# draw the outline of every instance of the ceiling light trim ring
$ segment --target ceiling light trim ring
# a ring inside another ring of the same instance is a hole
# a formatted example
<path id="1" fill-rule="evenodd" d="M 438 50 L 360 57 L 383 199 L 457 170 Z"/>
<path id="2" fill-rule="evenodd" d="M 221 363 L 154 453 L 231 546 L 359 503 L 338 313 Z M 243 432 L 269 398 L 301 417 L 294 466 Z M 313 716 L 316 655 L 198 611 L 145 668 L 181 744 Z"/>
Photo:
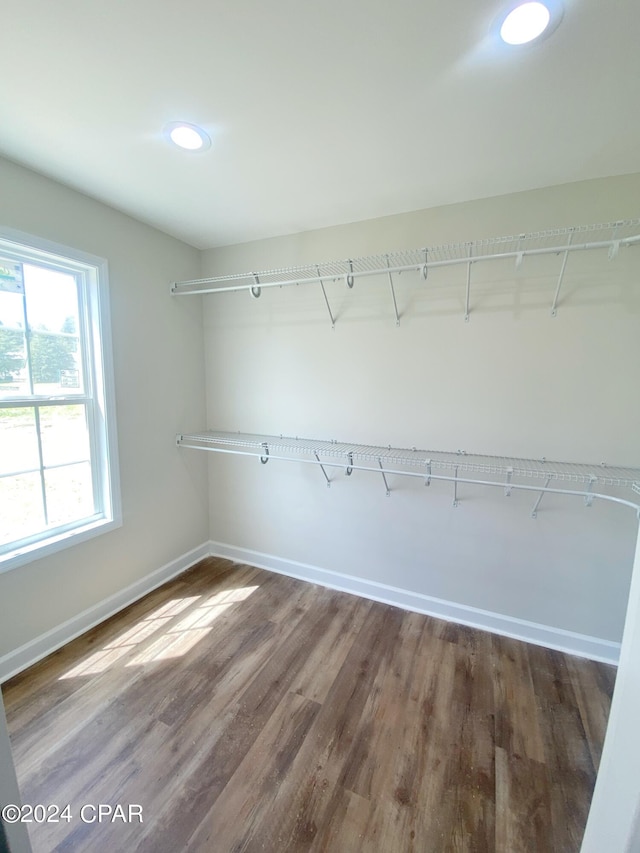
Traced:
<path id="1" fill-rule="evenodd" d="M 163 132 L 165 139 L 172 145 L 190 153 L 202 153 L 210 149 L 212 144 L 211 139 L 207 132 L 201 127 L 191 122 L 183 121 L 174 121 L 165 125 Z"/>
<path id="2" fill-rule="evenodd" d="M 504 7 L 496 20 L 493 28 L 495 36 L 504 49 L 521 51 L 539 44 L 551 36 L 555 31 L 563 19 L 564 9 L 561 0 L 540 0 L 536 2 L 532 0 L 513 0 Z M 545 26 L 533 36 L 525 40 L 511 42 L 507 40 L 503 34 L 504 28 L 507 21 L 514 12 L 525 7 L 542 7 L 548 14 L 548 20 Z"/>

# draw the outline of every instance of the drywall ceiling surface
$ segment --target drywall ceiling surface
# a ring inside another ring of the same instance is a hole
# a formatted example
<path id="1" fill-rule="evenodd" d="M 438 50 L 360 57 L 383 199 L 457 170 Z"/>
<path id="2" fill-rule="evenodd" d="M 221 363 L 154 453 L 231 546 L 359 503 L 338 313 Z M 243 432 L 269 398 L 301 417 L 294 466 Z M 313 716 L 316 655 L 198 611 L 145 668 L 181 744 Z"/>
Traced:
<path id="1" fill-rule="evenodd" d="M 202 249 L 547 185 L 640 171 L 640 113 L 638 106 L 640 7 L 636 0 L 564 0 L 564 17 L 554 34 L 521 50 L 498 43 L 494 21 L 506 7 L 502 0 L 322 0 L 321 4 L 292 0 L 186 0 L 180 4 L 168 0 L 2 0 L 0 94 L 0 150 L 2 154 L 99 199 Z M 166 123 L 181 120 L 197 123 L 211 135 L 214 145 L 206 153 L 187 153 L 171 147 L 161 133 Z"/>

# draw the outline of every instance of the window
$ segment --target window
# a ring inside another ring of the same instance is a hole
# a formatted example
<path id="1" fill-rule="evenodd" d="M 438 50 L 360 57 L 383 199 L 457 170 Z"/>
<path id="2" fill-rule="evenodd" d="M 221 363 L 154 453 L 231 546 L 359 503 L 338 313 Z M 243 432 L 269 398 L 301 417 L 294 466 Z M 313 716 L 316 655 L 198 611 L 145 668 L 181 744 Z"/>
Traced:
<path id="1" fill-rule="evenodd" d="M 0 232 L 0 571 L 120 525 L 120 513 L 109 322 L 107 268 L 103 260 L 16 233 Z"/>

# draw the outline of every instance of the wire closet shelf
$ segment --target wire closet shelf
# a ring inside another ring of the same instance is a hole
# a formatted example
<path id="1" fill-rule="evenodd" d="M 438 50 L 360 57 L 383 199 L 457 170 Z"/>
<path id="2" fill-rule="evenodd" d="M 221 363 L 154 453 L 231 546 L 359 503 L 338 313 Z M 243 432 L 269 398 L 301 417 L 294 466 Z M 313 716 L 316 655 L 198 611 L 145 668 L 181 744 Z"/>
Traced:
<path id="1" fill-rule="evenodd" d="M 459 503 L 457 485 L 463 483 L 504 488 L 507 497 L 513 489 L 539 492 L 538 498 L 532 512 L 535 518 L 543 493 L 551 493 L 581 496 L 589 507 L 596 497 L 631 507 L 640 515 L 640 502 L 596 490 L 607 487 L 628 488 L 640 496 L 640 468 L 574 463 L 473 454 L 463 451 L 449 452 L 408 449 L 281 436 L 213 431 L 177 435 L 177 446 L 256 457 L 265 465 L 270 459 L 314 464 L 321 469 L 328 487 L 332 482 L 326 468 L 342 468 L 348 477 L 355 471 L 372 472 L 382 476 L 387 496 L 392 493 L 386 475 L 397 475 L 421 478 L 428 486 L 432 480 L 450 481 L 454 486 L 454 507 Z M 574 488 L 564 488 L 561 484 L 571 484 Z"/>
<path id="2" fill-rule="evenodd" d="M 614 222 L 559 228 L 511 236 L 506 236 L 399 251 L 335 261 L 175 282 L 171 286 L 172 295 L 181 295 L 247 291 L 257 299 L 264 288 L 311 284 L 321 285 L 333 327 L 335 323 L 324 286 L 326 282 L 344 280 L 348 287 L 353 287 L 356 278 L 369 276 L 384 275 L 389 276 L 397 324 L 400 319 L 395 298 L 393 274 L 416 270 L 426 280 L 430 269 L 458 265 L 467 265 L 467 294 L 465 320 L 469 318 L 469 291 L 471 266 L 479 262 L 512 259 L 519 268 L 526 256 L 558 254 L 562 256 L 556 293 L 551 314 L 555 316 L 561 286 L 569 253 L 607 248 L 610 259 L 615 259 L 621 247 L 640 243 L 640 219 L 628 219 Z"/>

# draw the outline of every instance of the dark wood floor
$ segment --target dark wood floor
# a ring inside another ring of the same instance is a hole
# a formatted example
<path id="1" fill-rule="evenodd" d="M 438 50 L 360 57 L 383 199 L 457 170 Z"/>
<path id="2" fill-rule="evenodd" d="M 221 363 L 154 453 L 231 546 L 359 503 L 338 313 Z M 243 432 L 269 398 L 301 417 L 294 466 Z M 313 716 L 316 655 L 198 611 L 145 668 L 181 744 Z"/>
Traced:
<path id="1" fill-rule="evenodd" d="M 604 735 L 615 669 L 221 560 L 208 560 L 5 684 L 3 691 L 24 803 L 70 805 L 71 821 L 29 825 L 35 852 L 49 851 L 204 851 L 208 853 L 300 851 L 342 853 L 572 853 L 579 850 Z M 140 805 L 144 823 L 81 822 L 79 809 L 85 805 Z"/>

